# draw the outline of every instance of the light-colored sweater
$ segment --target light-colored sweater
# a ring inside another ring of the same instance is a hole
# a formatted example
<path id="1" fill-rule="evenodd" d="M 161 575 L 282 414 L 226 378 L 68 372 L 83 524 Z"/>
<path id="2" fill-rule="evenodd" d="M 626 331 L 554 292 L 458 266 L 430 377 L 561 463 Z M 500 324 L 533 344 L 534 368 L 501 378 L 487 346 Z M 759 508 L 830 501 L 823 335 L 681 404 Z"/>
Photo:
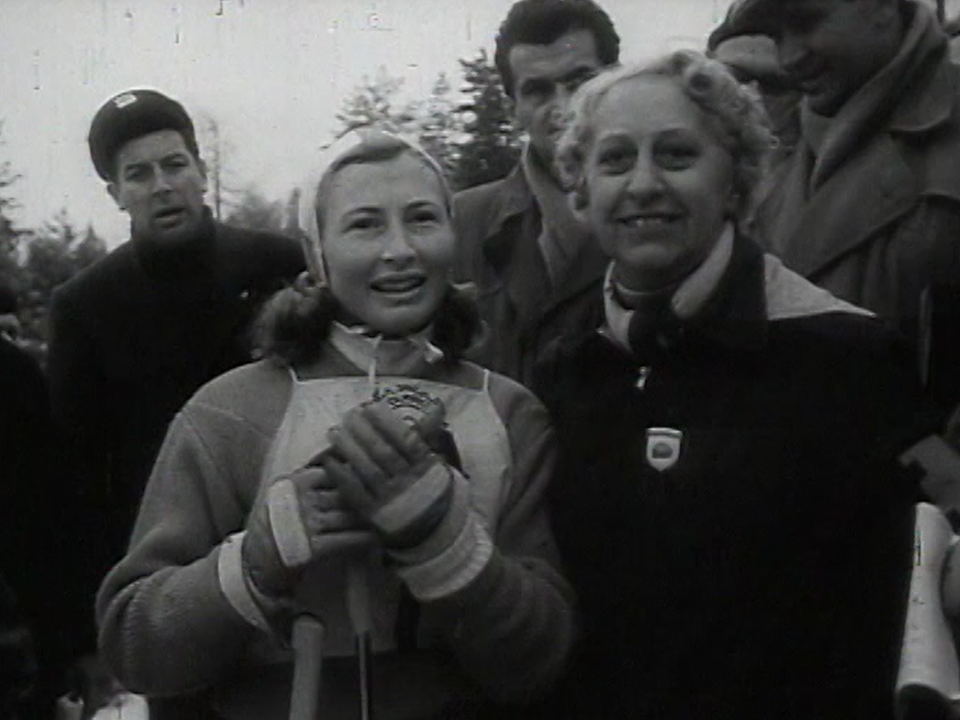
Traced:
<path id="1" fill-rule="evenodd" d="M 282 650 L 283 643 L 247 621 L 227 596 L 218 569 L 221 552 L 233 534 L 242 531 L 259 489 L 265 459 L 290 398 L 293 380 L 286 370 L 265 361 L 233 370 L 200 389 L 173 421 L 146 489 L 127 555 L 104 580 L 97 601 L 100 647 L 111 669 L 128 689 L 156 698 L 191 696 L 199 703 L 221 708 L 247 693 L 270 672 L 283 678 L 273 686 L 289 691 L 290 663 L 259 668 L 250 648 L 272 642 Z M 427 690 L 420 677 L 404 665 L 425 665 L 432 681 L 453 701 L 469 687 L 481 687 L 492 699 L 522 702 L 533 698 L 557 678 L 564 666 L 574 638 L 573 603 L 569 587 L 559 572 L 556 551 L 543 505 L 543 494 L 554 468 L 555 446 L 546 411 L 533 395 L 517 383 L 468 363 L 423 365 L 414 376 L 477 390 L 485 386 L 507 432 L 511 462 L 507 472 L 498 520 L 492 532 L 493 553 L 480 573 L 454 594 L 420 604 L 420 628 L 427 626 L 440 638 L 440 648 L 413 650 L 408 664 L 402 650 L 375 668 L 385 712 L 377 717 L 408 717 L 398 709 Z M 329 345 L 319 361 L 299 376 L 332 377 L 363 375 L 363 371 Z M 251 709 L 253 701 L 240 702 L 249 709 L 237 717 L 281 717 L 286 708 L 261 696 L 262 713 Z M 333 707 L 328 717 L 341 717 Z"/>

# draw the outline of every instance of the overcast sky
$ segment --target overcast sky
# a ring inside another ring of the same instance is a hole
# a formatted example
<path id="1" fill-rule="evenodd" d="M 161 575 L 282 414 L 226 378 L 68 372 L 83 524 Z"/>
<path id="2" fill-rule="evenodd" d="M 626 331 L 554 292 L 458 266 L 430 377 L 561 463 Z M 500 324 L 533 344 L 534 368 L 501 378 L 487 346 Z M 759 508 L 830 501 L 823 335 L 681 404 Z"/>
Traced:
<path id="1" fill-rule="evenodd" d="M 83 0 L 0 0 L 0 117 L 5 145 L 0 152 L 24 178 L 14 188 L 22 207 L 14 217 L 21 226 L 34 227 L 64 207 L 77 226 L 91 222 L 112 247 L 127 238 L 127 218 L 116 209 L 90 164 L 85 141 L 90 119 L 102 103 L 114 93 L 136 86 L 155 87 L 182 101 L 192 115 L 215 117 L 231 150 L 225 162 L 234 184 L 254 184 L 271 199 L 283 198 L 304 174 L 307 152 L 330 139 L 341 102 L 358 83 L 384 65 L 390 74 L 404 77 L 407 93 L 425 97 L 439 72 L 446 71 L 459 83 L 457 58 L 473 56 L 481 46 L 492 53 L 494 32 L 513 0 Z M 602 0 L 621 33 L 624 59 L 638 58 L 679 45 L 698 45 L 725 11 L 730 0 Z"/>

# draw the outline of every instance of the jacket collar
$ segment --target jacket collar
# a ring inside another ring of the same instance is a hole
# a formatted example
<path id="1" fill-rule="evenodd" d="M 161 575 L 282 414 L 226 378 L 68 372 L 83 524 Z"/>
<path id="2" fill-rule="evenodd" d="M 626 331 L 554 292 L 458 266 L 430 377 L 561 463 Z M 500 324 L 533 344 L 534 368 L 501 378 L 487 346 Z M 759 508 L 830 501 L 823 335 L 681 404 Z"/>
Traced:
<path id="1" fill-rule="evenodd" d="M 931 55 L 926 77 L 910 84 L 906 93 L 897 104 L 890 119 L 890 129 L 892 133 L 917 134 L 931 132 L 950 120 L 955 111 L 960 84 L 960 74 L 949 61 L 947 44 L 945 40 L 940 49 Z"/>
<path id="2" fill-rule="evenodd" d="M 501 201 L 494 207 L 493 217 L 483 241 L 483 251 L 487 261 L 498 277 L 517 312 L 522 326 L 536 324 L 560 304 L 601 280 L 609 260 L 596 243 L 588 242 L 581 247 L 567 275 L 552 290 L 548 273 L 537 243 L 540 230 L 541 214 L 521 167 L 517 165 L 501 182 L 498 195 Z M 504 232 L 505 226 L 510 220 L 520 224 L 518 232 Z"/>
<path id="3" fill-rule="evenodd" d="M 761 212 L 768 222 L 769 239 L 774 250 L 798 273 L 814 280 L 837 260 L 869 240 L 881 229 L 909 212 L 921 196 L 937 196 L 960 202 L 960 175 L 955 171 L 960 158 L 960 111 L 957 103 L 960 96 L 960 69 L 948 61 L 945 51 L 931 54 L 929 63 L 910 86 L 907 94 L 900 97 L 886 124 L 870 142 L 869 149 L 839 168 L 805 203 L 798 223 L 791 227 L 788 205 L 793 194 L 802 192 L 806 181 L 806 159 L 801 148 L 780 170 L 774 184 L 778 189 L 763 204 Z"/>
<path id="4" fill-rule="evenodd" d="M 668 309 L 654 332 L 645 334 L 655 353 L 681 351 L 705 345 L 719 345 L 735 351 L 751 352 L 760 349 L 765 343 L 768 324 L 765 289 L 765 265 L 763 253 L 755 243 L 735 232 L 729 262 L 713 291 L 691 317 L 683 319 Z M 613 338 L 610 327 L 606 326 L 599 332 L 622 347 L 622 338 Z M 636 348 L 636 354 L 645 356 L 650 355 L 651 347 Z M 630 338 L 634 344 L 637 338 Z"/>
<path id="5" fill-rule="evenodd" d="M 682 332 L 694 339 L 701 339 L 737 350 L 754 351 L 762 347 L 766 339 L 768 324 L 765 288 L 765 268 L 763 252 L 756 243 L 737 232 L 734 236 L 732 255 L 726 271 L 721 278 L 713 295 L 706 300 L 700 311 L 681 325 Z"/>
<path id="6" fill-rule="evenodd" d="M 523 173 L 522 166 L 518 163 L 514 168 L 502 181 L 499 195 L 500 201 L 497 205 L 483 241 L 484 253 L 493 267 L 500 270 L 508 264 L 514 249 L 513 238 L 502 232 L 504 226 L 510 219 L 527 213 L 533 210 L 538 212 L 532 192 Z"/>
<path id="7" fill-rule="evenodd" d="M 145 273 L 154 281 L 160 283 L 171 283 L 181 287 L 188 284 L 209 282 L 210 276 L 216 267 L 216 227 L 211 210 L 204 206 L 202 217 L 195 233 L 191 236 L 171 246 L 163 240 L 158 240 L 150 237 L 132 236 L 131 244 L 138 262 Z"/>

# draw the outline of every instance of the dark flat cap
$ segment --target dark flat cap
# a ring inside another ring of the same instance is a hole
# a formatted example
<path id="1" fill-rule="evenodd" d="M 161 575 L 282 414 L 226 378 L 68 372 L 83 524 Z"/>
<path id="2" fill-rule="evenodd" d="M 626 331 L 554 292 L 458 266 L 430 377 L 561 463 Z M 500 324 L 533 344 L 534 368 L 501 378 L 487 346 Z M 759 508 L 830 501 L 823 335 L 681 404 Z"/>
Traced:
<path id="1" fill-rule="evenodd" d="M 771 38 L 761 35 L 737 35 L 721 41 L 712 52 L 713 58 L 738 71 L 738 77 L 757 80 L 770 79 L 785 79 L 785 74 L 780 65 L 775 44 Z"/>
<path id="2" fill-rule="evenodd" d="M 707 46 L 709 51 L 713 51 L 723 41 L 731 38 L 746 35 L 770 35 L 776 31 L 778 18 L 785 0 L 736 0 L 731 5 L 722 23 L 710 34 Z"/>
<path id="3" fill-rule="evenodd" d="M 91 159 L 99 176 L 105 180 L 112 180 L 115 155 L 125 143 L 147 134 L 168 129 L 178 131 L 183 137 L 187 148 L 198 157 L 198 148 L 193 123 L 181 104 L 157 91 L 148 89 L 133 89 L 114 96 L 99 109 L 92 121 L 88 138 Z"/>

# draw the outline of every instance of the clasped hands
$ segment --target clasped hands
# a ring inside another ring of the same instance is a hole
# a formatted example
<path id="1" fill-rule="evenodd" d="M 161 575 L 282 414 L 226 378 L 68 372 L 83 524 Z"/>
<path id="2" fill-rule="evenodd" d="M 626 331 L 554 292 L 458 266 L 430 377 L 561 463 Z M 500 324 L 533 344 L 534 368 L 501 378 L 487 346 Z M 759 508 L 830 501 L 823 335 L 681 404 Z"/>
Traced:
<path id="1" fill-rule="evenodd" d="M 443 427 L 443 406 L 434 406 L 415 424 L 407 422 L 386 403 L 371 401 L 348 411 L 340 424 L 328 431 L 329 448 L 315 457 L 307 466 L 277 480 L 267 491 L 265 501 L 253 509 L 241 549 L 245 570 L 258 589 L 271 597 L 287 594 L 302 568 L 318 557 L 370 546 L 378 539 L 388 549 L 412 548 L 427 539 L 444 518 L 452 497 L 453 471 L 431 447 L 429 440 Z"/>

